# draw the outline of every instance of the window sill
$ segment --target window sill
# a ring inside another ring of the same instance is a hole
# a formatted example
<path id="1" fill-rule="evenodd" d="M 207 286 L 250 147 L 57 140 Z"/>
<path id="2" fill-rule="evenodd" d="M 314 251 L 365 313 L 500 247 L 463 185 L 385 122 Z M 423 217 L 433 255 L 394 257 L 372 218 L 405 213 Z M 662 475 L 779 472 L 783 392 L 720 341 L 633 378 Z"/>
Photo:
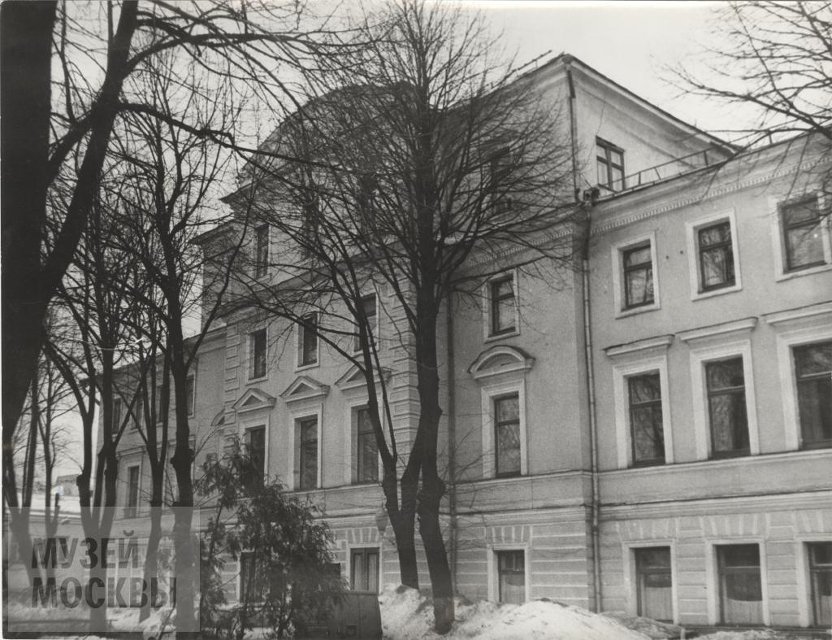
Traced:
<path id="1" fill-rule="evenodd" d="M 320 362 L 315 362 L 309 364 L 297 365 L 294 370 L 296 372 L 300 372 L 310 370 L 316 368 L 320 366 Z"/>
<path id="2" fill-rule="evenodd" d="M 656 302 L 650 304 L 626 309 L 619 309 L 614 316 L 618 319 L 632 316 L 647 312 L 658 310 L 660 309 L 660 305 Z"/>
<path id="3" fill-rule="evenodd" d="M 774 279 L 779 282 L 795 278 L 824 272 L 832 269 L 832 263 L 825 263 L 816 266 L 800 269 L 788 271 L 778 274 Z"/>
<path id="4" fill-rule="evenodd" d="M 741 284 L 737 283 L 732 285 L 703 291 L 699 291 L 693 294 L 691 298 L 692 301 L 696 301 L 710 298 L 725 294 L 737 292 L 742 290 Z"/>
<path id="5" fill-rule="evenodd" d="M 245 383 L 246 384 L 252 384 L 262 382 L 267 380 L 268 378 L 268 374 L 263 376 L 254 378 L 248 378 Z"/>
<path id="6" fill-rule="evenodd" d="M 721 460 L 748 457 L 752 455 L 749 449 L 744 449 L 742 450 L 731 451 L 725 452 L 711 452 L 711 453 L 708 459 L 716 461 Z"/>
<path id="7" fill-rule="evenodd" d="M 801 443 L 801 450 L 816 450 L 823 449 L 832 448 L 832 440 L 820 440 L 822 441 L 806 442 Z"/>
<path id="8" fill-rule="evenodd" d="M 489 334 L 485 337 L 483 342 L 486 343 L 495 342 L 499 340 L 520 335 L 520 329 L 513 329 L 513 330 L 495 334 Z"/>
<path id="9" fill-rule="evenodd" d="M 631 462 L 629 468 L 638 469 L 653 467 L 658 467 L 667 465 L 665 459 L 647 461 L 639 462 Z"/>

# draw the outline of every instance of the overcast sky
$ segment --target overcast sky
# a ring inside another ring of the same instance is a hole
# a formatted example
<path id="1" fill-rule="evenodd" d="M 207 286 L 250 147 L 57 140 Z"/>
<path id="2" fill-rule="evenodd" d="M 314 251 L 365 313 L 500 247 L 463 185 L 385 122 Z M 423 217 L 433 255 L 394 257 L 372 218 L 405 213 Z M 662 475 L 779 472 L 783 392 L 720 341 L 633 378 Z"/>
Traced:
<path id="1" fill-rule="evenodd" d="M 714 35 L 716 11 L 725 2 L 620 2 L 501 0 L 438 0 L 442 2 L 456 2 L 466 9 L 481 10 L 495 29 L 502 30 L 507 50 L 517 52 L 516 62 L 523 63 L 551 50 L 553 55 L 564 52 L 574 55 L 608 77 L 682 119 L 714 133 L 736 125 L 736 112 L 731 112 L 730 120 L 726 111 L 695 97 L 680 95 L 680 91 L 668 82 L 672 75 L 665 69 L 683 62 L 693 68 L 702 68 L 706 47 L 718 41 Z"/>

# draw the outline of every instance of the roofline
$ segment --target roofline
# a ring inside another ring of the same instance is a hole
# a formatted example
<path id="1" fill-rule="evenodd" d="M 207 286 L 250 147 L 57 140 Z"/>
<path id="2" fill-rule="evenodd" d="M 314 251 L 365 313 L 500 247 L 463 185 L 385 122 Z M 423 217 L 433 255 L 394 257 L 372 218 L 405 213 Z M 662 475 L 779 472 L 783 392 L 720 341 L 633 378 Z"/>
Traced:
<path id="1" fill-rule="evenodd" d="M 535 74 L 548 67 L 562 64 L 565 68 L 573 64 L 585 72 L 599 80 L 610 85 L 618 91 L 654 111 L 659 115 L 669 120 L 678 126 L 688 129 L 730 152 L 736 152 L 739 147 L 693 125 L 670 113 L 635 93 L 631 90 L 605 75 L 572 54 L 562 52 L 533 70 L 528 71 L 520 75 L 518 79 Z"/>

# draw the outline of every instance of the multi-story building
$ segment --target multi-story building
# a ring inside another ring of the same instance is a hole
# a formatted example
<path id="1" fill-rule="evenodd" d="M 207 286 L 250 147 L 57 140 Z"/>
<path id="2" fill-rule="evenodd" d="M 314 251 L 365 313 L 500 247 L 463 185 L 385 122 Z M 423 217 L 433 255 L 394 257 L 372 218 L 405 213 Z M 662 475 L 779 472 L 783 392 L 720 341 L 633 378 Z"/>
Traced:
<path id="1" fill-rule="evenodd" d="M 551 100 L 567 105 L 569 134 L 577 152 L 574 180 L 587 223 L 585 250 L 573 269 L 521 269 L 522 255 L 506 253 L 479 295 L 463 292 L 449 300 L 439 347 L 444 396 L 439 449 L 450 487 L 443 514 L 456 591 L 471 598 L 519 601 L 543 597 L 602 610 L 620 610 L 687 625 L 762 624 L 789 626 L 830 625 L 832 595 L 832 247 L 826 196 L 818 186 L 830 160 L 819 143 L 805 137 L 738 155 L 730 145 L 673 117 L 570 56 L 562 55 L 527 74 Z M 221 454 L 230 437 L 239 436 L 263 462 L 264 470 L 319 505 L 336 535 L 335 557 L 354 588 L 368 589 L 399 580 L 395 546 L 382 507 L 378 461 L 367 455 L 366 389 L 355 368 L 302 329 L 252 309 L 235 308 L 204 344 L 195 370 L 193 413 L 200 455 Z M 366 308 L 376 316 L 382 360 L 389 369 L 394 433 L 404 448 L 414 434 L 419 413 L 413 365 L 393 327 L 398 313 L 393 297 L 382 289 L 367 292 Z M 125 505 L 138 500 L 142 485 L 141 456 L 127 437 L 123 449 Z M 269 251 L 280 251 L 279 239 L 266 227 L 256 230 L 252 251 L 266 278 Z M 459 275 L 484 269 L 474 256 Z"/>

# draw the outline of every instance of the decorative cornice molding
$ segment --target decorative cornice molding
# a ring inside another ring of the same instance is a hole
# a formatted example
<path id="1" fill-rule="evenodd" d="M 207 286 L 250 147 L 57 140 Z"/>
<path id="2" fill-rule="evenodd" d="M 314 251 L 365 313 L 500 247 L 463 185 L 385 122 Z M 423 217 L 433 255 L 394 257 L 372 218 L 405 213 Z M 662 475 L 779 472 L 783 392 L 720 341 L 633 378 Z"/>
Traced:
<path id="1" fill-rule="evenodd" d="M 679 332 L 678 335 L 679 339 L 687 343 L 725 335 L 725 334 L 742 332 L 749 333 L 754 329 L 757 323 L 757 317 L 751 317 L 742 319 Z"/>
<path id="2" fill-rule="evenodd" d="M 310 399 L 328 396 L 329 387 L 308 376 L 302 375 L 296 378 L 280 395 L 287 404 Z"/>
<path id="3" fill-rule="evenodd" d="M 775 312 L 763 314 L 764 320 L 770 325 L 775 326 L 789 323 L 824 315 L 832 315 L 832 301 L 828 301 L 812 305 Z"/>
<path id="4" fill-rule="evenodd" d="M 506 345 L 495 345 L 481 352 L 468 368 L 468 372 L 478 381 L 493 376 L 514 373 L 524 373 L 533 367 L 535 359 L 519 349 Z M 507 356 L 513 361 L 508 364 L 495 367 L 486 366 L 494 357 Z"/>
<path id="5" fill-rule="evenodd" d="M 672 333 L 655 337 L 637 340 L 632 342 L 606 347 L 604 351 L 608 357 L 613 358 L 636 353 L 642 353 L 651 350 L 667 350 L 675 337 Z"/>

